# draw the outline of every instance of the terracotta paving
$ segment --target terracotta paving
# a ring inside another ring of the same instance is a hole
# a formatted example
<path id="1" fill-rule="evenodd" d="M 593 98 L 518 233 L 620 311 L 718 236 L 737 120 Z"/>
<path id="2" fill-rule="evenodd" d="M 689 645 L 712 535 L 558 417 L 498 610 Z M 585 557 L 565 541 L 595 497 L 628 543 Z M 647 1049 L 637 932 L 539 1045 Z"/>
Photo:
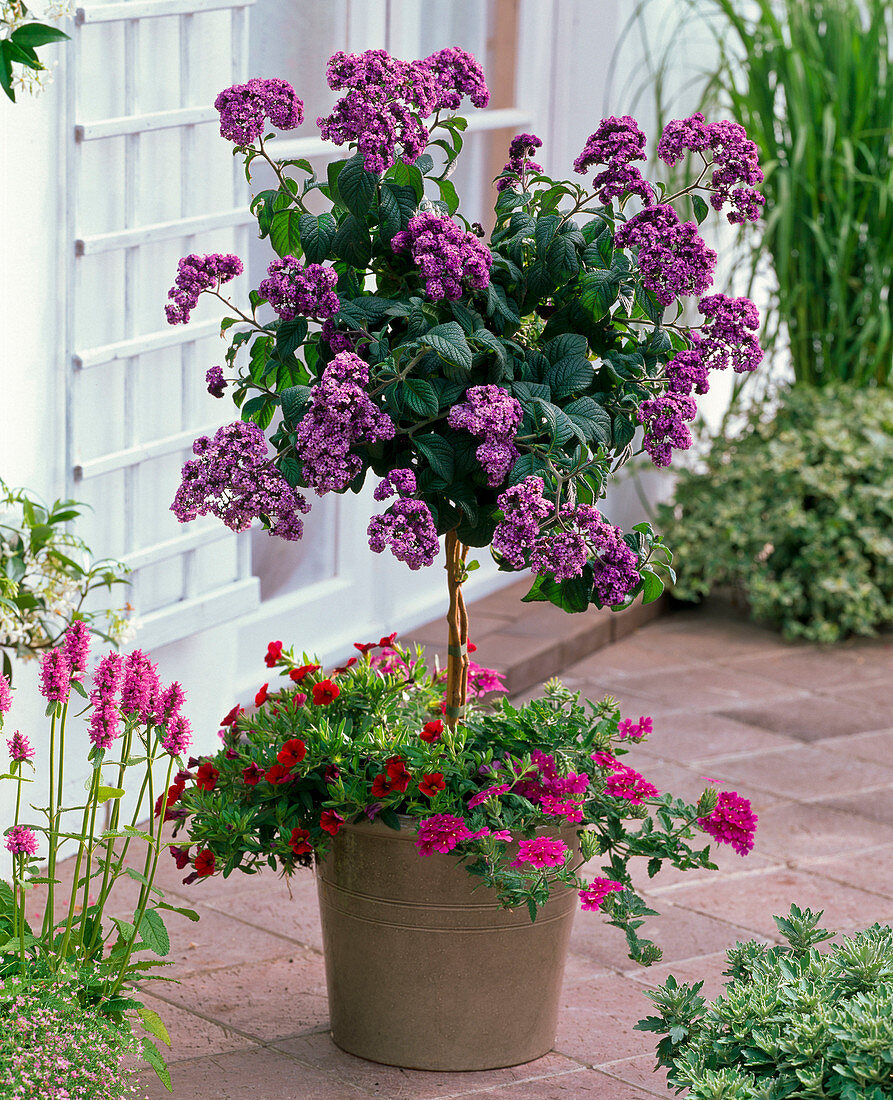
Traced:
<path id="1" fill-rule="evenodd" d="M 655 733 L 641 751 L 639 768 L 661 788 L 696 798 L 706 774 L 751 798 L 761 820 L 755 850 L 747 859 L 721 848 L 716 872 L 661 871 L 652 881 L 637 871 L 637 881 L 660 914 L 644 927 L 664 950 L 663 961 L 647 971 L 628 961 L 621 932 L 579 913 L 572 941 L 555 1052 L 529 1065 L 489 1072 L 433 1073 L 395 1069 L 360 1060 L 336 1049 L 328 1033 L 324 975 L 314 881 L 310 875 L 294 877 L 290 889 L 272 874 L 184 887 L 171 864 L 163 870 L 161 886 L 201 912 L 198 925 L 171 915 L 173 969 L 182 985 L 154 985 L 146 1000 L 166 1020 L 174 1042 L 169 1054 L 176 1100 L 362 1100 L 450 1100 L 461 1097 L 491 1097 L 495 1100 L 630 1100 L 672 1095 L 653 1068 L 653 1039 L 631 1027 L 651 1006 L 642 991 L 673 974 L 680 980 L 704 980 L 708 996 L 721 991 L 724 950 L 742 938 L 777 941 L 772 914 L 786 912 L 791 902 L 823 909 L 828 926 L 847 930 L 893 919 L 893 716 L 889 701 L 893 679 L 893 637 L 826 648 L 784 644 L 778 636 L 717 609 L 675 612 L 643 624 L 642 612 L 609 623 L 597 614 L 590 623 L 537 605 L 517 605 L 517 592 L 496 594 L 477 606 L 479 661 L 503 667 L 515 692 L 529 696 L 536 681 L 559 672 L 564 682 L 594 699 L 609 692 L 633 715 L 653 714 Z M 170 1095 L 146 1072 L 140 1084 L 150 1100 Z M 436 643 L 440 626 L 418 630 L 418 640 Z"/>

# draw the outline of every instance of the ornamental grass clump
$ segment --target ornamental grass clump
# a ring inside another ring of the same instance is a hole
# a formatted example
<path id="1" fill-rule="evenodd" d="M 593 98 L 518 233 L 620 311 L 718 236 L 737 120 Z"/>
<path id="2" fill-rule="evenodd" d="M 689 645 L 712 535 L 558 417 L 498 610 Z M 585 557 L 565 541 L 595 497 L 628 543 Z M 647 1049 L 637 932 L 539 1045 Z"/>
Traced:
<path id="1" fill-rule="evenodd" d="M 169 1045 L 168 1033 L 158 1015 L 141 1003 L 137 986 L 153 978 L 171 948 L 162 913 L 172 911 L 197 921 L 194 911 L 168 904 L 154 882 L 159 857 L 170 842 L 162 836 L 162 825 L 176 815 L 174 805 L 189 777 L 180 758 L 191 742 L 191 727 L 183 712 L 186 697 L 177 681 L 163 686 L 152 661 L 139 650 L 103 655 L 90 671 L 90 631 L 79 619 L 41 660 L 40 687 L 49 721 L 49 772 L 43 794 L 35 787 L 32 736 L 16 729 L 6 741 L 10 762 L 3 780 L 17 784 L 13 822 L 5 829 L 3 844 L 12 857 L 12 886 L 0 880 L 0 1065 L 16 1084 L 47 1072 L 48 1060 L 79 1034 L 97 1036 L 97 1050 L 73 1052 L 53 1075 L 59 1098 L 118 1096 L 118 1092 L 84 1091 L 81 1072 L 105 1073 L 105 1056 L 137 1049 L 170 1088 L 170 1079 L 160 1052 L 148 1037 L 128 1038 L 136 1023 Z M 73 716 L 84 720 L 88 734 L 90 771 L 82 801 L 65 795 L 65 765 L 71 761 L 70 726 Z M 137 899 L 127 918 L 107 914 L 120 911 L 116 886 L 123 878 L 138 884 Z M 13 706 L 13 694 L 6 678 L 0 674 L 0 730 Z M 8 1065 L 2 1062 L 11 1028 L 29 1041 Z M 122 809 L 128 776 L 138 775 L 138 792 L 127 815 Z M 27 919 L 29 897 L 44 909 L 39 925 Z M 65 855 L 73 856 L 71 879 L 66 885 L 58 875 Z M 28 1027 L 20 1020 L 25 1003 L 39 1005 Z M 58 1017 L 58 1043 L 40 1021 Z M 3 1096 L 57 1096 L 57 1092 L 3 1092 Z M 156 799 L 157 771 L 166 776 Z M 160 959 L 134 958 L 149 950 Z"/>
<path id="2" fill-rule="evenodd" d="M 822 914 L 792 905 L 788 916 L 773 919 L 789 945 L 769 947 L 754 940 L 729 949 L 726 990 L 709 1005 L 698 994 L 704 982 L 678 984 L 671 975 L 662 987 L 647 993 L 661 1014 L 639 1021 L 635 1029 L 663 1034 L 657 1048 L 658 1067 L 668 1067 L 668 1084 L 694 1100 L 791 1100 L 889 1100 L 893 1095 L 893 928 L 877 924 L 846 937 L 823 953 L 813 946 L 833 936 L 817 925 Z"/>
<path id="3" fill-rule="evenodd" d="M 489 548 L 501 570 L 531 573 L 529 600 L 549 601 L 569 612 L 657 599 L 671 571 L 669 551 L 646 523 L 623 533 L 597 508 L 612 475 L 641 446 L 660 467 L 692 442 L 689 427 L 712 370 L 752 371 L 760 361 L 756 312 L 750 300 L 709 293 L 717 258 L 697 229 L 712 207 L 736 224 L 758 218 L 763 205 L 755 146 L 736 122 L 695 117 L 670 123 L 657 146 L 664 159 L 690 167 L 690 179 L 672 193 L 641 175 L 647 139 L 631 115 L 601 120 L 572 167 L 584 180 L 552 180 L 531 157 L 543 144 L 535 134 L 516 135 L 494 189 L 496 222 L 490 238 L 463 216 L 451 177 L 468 121 L 456 112 L 465 99 L 482 108 L 490 99 L 482 69 L 466 51 L 449 47 L 420 60 L 399 60 L 383 50 L 333 55 L 326 70 L 330 88 L 343 94 L 328 116 L 316 120 L 323 138 L 349 149 L 318 178 L 307 160 L 276 158 L 274 133 L 301 125 L 304 104 L 285 81 L 259 78 L 223 91 L 216 101 L 222 137 L 232 142 L 250 181 L 261 163 L 275 184 L 255 193 L 250 207 L 276 256 L 244 308 L 224 298 L 221 289 L 243 270 L 239 257 L 217 253 L 183 258 L 167 308 L 170 324 L 185 323 L 203 293 L 227 303 L 225 363 L 207 369 L 208 393 L 232 396 L 242 419 L 196 441 L 172 507 L 181 523 L 212 513 L 237 532 L 257 520 L 274 536 L 299 540 L 312 495 L 360 491 L 370 478 L 385 508 L 368 522 L 372 552 L 390 552 L 414 570 L 432 565 L 443 540 L 450 598 L 447 724 L 454 728 L 464 712 L 468 676 L 467 619 L 462 592 L 471 547 Z M 703 323 L 682 323 L 684 298 L 694 298 Z"/>
<path id="4" fill-rule="evenodd" d="M 322 858 L 345 823 L 378 821 L 393 829 L 411 828 L 420 858 L 449 853 L 495 893 L 503 907 L 527 906 L 532 921 L 556 890 L 575 890 L 584 910 L 604 910 L 610 923 L 625 930 L 631 958 L 648 965 L 660 958 L 660 949 L 636 932 L 653 912 L 634 891 L 628 861 L 644 857 L 651 877 L 664 866 L 712 868 L 709 847 L 695 847 L 699 831 L 745 855 L 752 849 L 757 821 L 746 798 L 708 787 L 694 806 L 661 791 L 624 761 L 628 752 L 652 732 L 651 717 L 621 720 L 613 699 L 594 704 L 550 681 L 544 698 L 524 705 L 487 708 L 480 701 L 505 690 L 496 674 L 472 663 L 470 683 L 476 703 L 454 729 L 444 722 L 446 676 L 426 667 L 421 649 L 405 650 L 390 635 L 375 643 L 356 643 L 359 655 L 328 672 L 305 654 L 298 658 L 278 640 L 267 647 L 266 666 L 280 671 L 280 687 L 265 683 L 257 691 L 252 714 L 237 704 L 222 720 L 224 745 L 214 756 L 191 760 L 185 791 L 178 788 L 175 833 L 185 829 L 186 839 L 170 850 L 187 884 L 237 870 L 252 874 L 265 866 L 287 875 Z M 593 859 L 602 863 L 596 875 L 582 865 Z"/>

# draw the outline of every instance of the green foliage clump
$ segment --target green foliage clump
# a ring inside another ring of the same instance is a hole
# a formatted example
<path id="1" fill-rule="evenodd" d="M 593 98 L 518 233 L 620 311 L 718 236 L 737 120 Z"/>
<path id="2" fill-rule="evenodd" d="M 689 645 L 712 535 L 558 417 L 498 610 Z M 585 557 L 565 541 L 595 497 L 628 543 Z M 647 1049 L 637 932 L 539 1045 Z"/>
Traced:
<path id="1" fill-rule="evenodd" d="M 698 599 L 716 588 L 730 586 L 744 596 L 754 617 L 779 624 L 786 638 L 832 643 L 850 634 L 870 635 L 893 621 L 893 397 L 885 390 L 859 391 L 846 387 L 819 389 L 798 386 L 785 395 L 773 419 L 765 422 L 754 412 L 742 436 L 715 441 L 702 470 L 681 472 L 673 506 L 662 506 L 659 519 L 685 565 L 674 591 L 682 599 Z"/>
<path id="2" fill-rule="evenodd" d="M 709 1005 L 698 995 L 703 983 L 678 985 L 671 975 L 664 986 L 648 993 L 661 1014 L 639 1021 L 635 1029 L 663 1034 L 657 1048 L 658 1065 L 669 1068 L 668 1083 L 679 1091 L 687 1087 L 690 1100 L 808 1100 L 822 1097 L 843 1100 L 887 1100 L 893 1096 L 893 928 L 876 924 L 849 937 L 824 954 L 813 946 L 832 935 L 817 925 L 822 914 L 792 906 L 787 918 L 773 918 L 789 945 L 770 947 L 751 941 L 729 950 L 726 992 Z"/>

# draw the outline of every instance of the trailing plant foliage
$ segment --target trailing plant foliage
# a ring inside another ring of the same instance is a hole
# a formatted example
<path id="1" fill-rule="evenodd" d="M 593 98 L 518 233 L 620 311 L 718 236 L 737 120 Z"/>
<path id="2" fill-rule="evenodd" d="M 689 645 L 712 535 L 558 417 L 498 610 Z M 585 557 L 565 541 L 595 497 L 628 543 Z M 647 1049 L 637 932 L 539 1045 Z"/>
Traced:
<path id="1" fill-rule="evenodd" d="M 663 50 L 652 62 L 660 114 L 672 110 L 664 93 L 666 74 L 678 59 L 681 37 L 693 26 L 709 31 L 719 62 L 702 76 L 699 109 L 709 114 L 728 109 L 758 145 L 766 176 L 762 189 L 771 212 L 759 237 L 744 237 L 754 272 L 764 256 L 770 258 L 775 283 L 766 315 L 765 346 L 775 352 L 788 352 L 797 383 L 822 386 L 838 381 L 863 386 L 893 382 L 893 299 L 888 292 L 893 276 L 893 148 L 889 139 L 893 114 L 893 9 L 887 0 L 758 0 L 746 5 L 736 0 L 684 0 L 676 30 L 665 33 Z M 636 14 L 642 24 L 649 24 L 651 0 L 643 0 Z"/>
<path id="2" fill-rule="evenodd" d="M 752 940 L 729 950 L 726 991 L 708 1006 L 698 994 L 704 982 L 679 984 L 671 975 L 663 986 L 648 993 L 661 1014 L 639 1021 L 635 1028 L 663 1035 L 657 1047 L 658 1066 L 669 1067 L 669 1084 L 695 1100 L 889 1100 L 893 1095 L 893 928 L 876 924 L 845 938 L 822 954 L 814 946 L 833 935 L 817 926 L 822 914 L 792 905 L 788 916 L 773 918 L 789 945 L 770 947 Z"/>
<path id="3" fill-rule="evenodd" d="M 264 866 L 288 874 L 323 857 L 344 823 L 379 820 L 392 829 L 413 828 L 421 858 L 450 851 L 508 907 L 527 906 L 532 920 L 555 888 L 577 888 L 583 909 L 605 909 L 610 923 L 625 930 L 631 958 L 646 964 L 659 960 L 660 950 L 636 932 L 652 911 L 634 890 L 627 864 L 634 858 L 646 859 L 650 877 L 666 863 L 678 868 L 711 867 L 709 847 L 696 847 L 698 831 L 735 848 L 743 857 L 752 847 L 756 820 L 746 799 L 707 787 L 695 807 L 662 792 L 622 761 L 633 744 L 648 737 L 652 719 L 621 720 L 615 701 L 585 702 L 553 681 L 546 685 L 546 697 L 516 708 L 505 701 L 494 711 L 476 707 L 452 730 L 442 720 L 444 676 L 426 669 L 421 648 L 413 653 L 396 646 L 392 635 L 376 644 L 357 644 L 361 657 L 327 673 L 305 653 L 298 659 L 279 642 L 269 643 L 267 665 L 280 670 L 285 686 L 261 685 L 251 715 L 236 705 L 224 719 L 224 746 L 213 756 L 189 761 L 194 783 L 173 792 L 168 815 L 187 830 L 186 842 L 171 850 L 188 883 L 218 874 L 254 873 Z M 482 694 L 500 687 L 488 671 L 474 668 L 472 680 Z M 590 882 L 582 877 L 581 861 L 599 860 L 601 874 Z M 577 827 L 580 853 L 559 837 L 559 827 Z"/>
<path id="4" fill-rule="evenodd" d="M 57 28 L 36 20 L 32 13 L 22 0 L 0 0 L 0 87 L 11 101 L 15 102 L 16 88 L 34 93 L 41 89 L 48 80 L 46 68 L 38 56 L 37 49 L 47 44 L 68 39 L 68 35 Z M 69 5 L 63 0 L 50 0 L 42 17 L 57 20 L 69 14 Z"/>
<path id="5" fill-rule="evenodd" d="M 718 587 L 731 586 L 743 595 L 755 617 L 779 624 L 787 638 L 833 643 L 849 634 L 869 635 L 893 622 L 893 398 L 888 390 L 860 391 L 847 386 L 816 389 L 798 386 L 785 394 L 775 416 L 765 421 L 755 411 L 739 438 L 716 441 L 699 471 L 680 471 L 673 506 L 661 506 L 658 521 L 686 564 L 673 591 L 682 599 L 698 599 Z"/>
<path id="6" fill-rule="evenodd" d="M 57 645 L 73 621 L 82 620 L 94 635 L 118 645 L 129 637 L 131 629 L 126 617 L 130 609 L 91 611 L 88 599 L 92 591 L 126 583 L 128 570 L 122 563 L 109 559 L 94 561 L 89 547 L 82 539 L 66 530 L 66 525 L 79 518 L 85 506 L 74 500 L 57 500 L 50 507 L 26 489 L 12 489 L 0 480 L 0 649 L 2 653 L 2 674 L 12 679 L 12 656 L 28 660 Z"/>

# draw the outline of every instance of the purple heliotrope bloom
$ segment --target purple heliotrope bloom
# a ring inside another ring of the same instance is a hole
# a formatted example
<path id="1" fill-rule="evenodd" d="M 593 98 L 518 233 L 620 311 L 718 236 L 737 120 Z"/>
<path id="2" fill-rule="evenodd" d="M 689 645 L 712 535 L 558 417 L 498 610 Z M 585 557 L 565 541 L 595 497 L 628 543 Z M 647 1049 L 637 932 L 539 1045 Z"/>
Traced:
<path id="1" fill-rule="evenodd" d="M 220 92 L 213 103 L 220 116 L 220 135 L 238 145 L 248 145 L 262 137 L 267 119 L 280 130 L 294 129 L 302 123 L 304 118 L 304 106 L 291 85 L 286 81 L 278 78 L 268 79 L 253 78 L 244 84 L 232 86 Z"/>
<path id="2" fill-rule="evenodd" d="M 214 515 L 233 531 L 246 531 L 255 519 L 264 517 L 272 522 L 268 534 L 292 541 L 300 540 L 304 526 L 298 515 L 309 513 L 310 507 L 303 495 L 290 486 L 268 458 L 268 446 L 264 434 L 254 423 L 237 421 L 217 430 L 213 438 L 201 437 L 193 443 L 193 452 L 197 457 L 184 464 L 181 483 L 170 508 L 182 524 L 202 515 Z"/>
<path id="3" fill-rule="evenodd" d="M 736 373 L 745 373 L 755 370 L 763 358 L 763 352 L 754 333 L 759 327 L 760 321 L 758 309 L 751 300 L 745 297 L 731 298 L 721 293 L 700 299 L 698 305 L 699 311 L 707 318 L 701 330 L 698 347 L 700 355 L 707 367 L 714 369 L 725 369 L 731 364 Z"/>
<path id="4" fill-rule="evenodd" d="M 555 507 L 543 497 L 544 479 L 530 474 L 519 483 L 511 487 L 501 494 L 497 502 L 505 517 L 496 526 L 492 541 L 493 548 L 515 569 L 523 569 L 527 562 L 527 552 L 539 535 L 540 522 L 552 514 Z"/>
<path id="5" fill-rule="evenodd" d="M 38 848 L 38 842 L 34 833 L 30 828 L 23 826 L 15 826 L 6 833 L 5 848 L 14 855 L 36 855 Z"/>
<path id="6" fill-rule="evenodd" d="M 376 501 L 383 501 L 393 496 L 412 496 L 417 490 L 416 476 L 411 468 L 399 468 L 392 471 L 383 478 L 372 494 Z"/>
<path id="7" fill-rule="evenodd" d="M 228 384 L 223 375 L 221 366 L 214 366 L 207 370 L 205 380 L 208 393 L 216 398 L 222 398 L 226 389 Z"/>
<path id="8" fill-rule="evenodd" d="M 642 402 L 637 412 L 638 419 L 645 427 L 643 446 L 657 467 L 670 465 L 673 449 L 685 450 L 691 447 L 693 441 L 687 423 L 693 420 L 698 412 L 694 398 L 673 392 L 669 392 L 654 399 Z"/>
<path id="9" fill-rule="evenodd" d="M 259 284 L 258 293 L 270 303 L 282 321 L 289 321 L 299 316 L 321 319 L 326 319 L 335 315 L 340 308 L 340 300 L 334 291 L 337 281 L 337 272 L 320 264 L 310 264 L 305 268 L 295 256 L 286 256 L 272 262 L 268 268 L 268 277 Z"/>
<path id="10" fill-rule="evenodd" d="M 374 404 L 364 389 L 369 380 L 369 366 L 358 356 L 349 352 L 341 352 L 326 366 L 318 383 L 312 388 L 310 406 L 298 426 L 296 434 L 296 449 L 302 465 L 304 479 L 319 495 L 345 489 L 362 469 L 362 460 L 350 450 L 356 443 L 369 443 L 392 439 L 396 429 L 391 418 Z"/>
<path id="11" fill-rule="evenodd" d="M 344 351 L 352 352 L 357 351 L 357 342 L 350 333 L 339 331 L 332 319 L 326 319 L 322 324 L 321 336 L 329 345 L 334 355 Z"/>
<path id="12" fill-rule="evenodd" d="M 465 393 L 465 401 L 452 407 L 448 416 L 449 426 L 457 430 L 462 429 L 483 440 L 475 454 L 487 475 L 487 486 L 494 487 L 504 481 L 520 453 L 514 444 L 515 433 L 524 415 L 520 402 L 497 385 L 471 386 Z"/>
<path id="13" fill-rule="evenodd" d="M 513 138 L 509 147 L 509 161 L 504 165 L 503 172 L 512 172 L 515 178 L 507 176 L 498 179 L 496 183 L 496 189 L 500 191 L 508 189 L 522 189 L 525 175 L 529 172 L 542 172 L 542 166 L 529 159 L 535 150 L 542 146 L 542 141 L 534 134 L 522 133 Z"/>
<path id="14" fill-rule="evenodd" d="M 455 300 L 462 297 L 464 285 L 471 289 L 484 289 L 489 285 L 492 256 L 488 248 L 472 233 L 465 230 L 447 217 L 432 213 L 420 213 L 411 218 L 406 229 L 394 235 L 390 245 L 396 253 L 409 251 L 414 264 L 419 270 L 425 285 L 425 293 L 433 302 L 445 299 Z"/>
<path id="15" fill-rule="evenodd" d="M 207 291 L 216 291 L 223 284 L 242 274 L 243 268 L 241 260 L 233 254 L 210 254 L 204 255 L 190 254 L 179 261 L 177 279 L 167 295 L 174 302 L 164 307 L 169 325 L 184 324 L 189 321 L 191 311 L 197 304 L 200 294 Z"/>
<path id="16" fill-rule="evenodd" d="M 636 194 L 646 206 L 654 202 L 653 188 L 642 178 L 641 171 L 630 162 L 645 159 L 644 150 L 646 139 L 637 122 L 631 116 L 611 117 L 603 119 L 596 131 L 588 138 L 583 151 L 574 162 L 574 170 L 583 175 L 591 166 L 602 165 L 607 166 L 593 178 L 592 184 L 600 201 L 605 204 L 627 193 Z"/>
<path id="17" fill-rule="evenodd" d="M 615 234 L 615 246 L 621 248 L 637 248 L 643 284 L 665 308 L 680 296 L 702 294 L 711 284 L 717 258 L 715 252 L 708 248 L 698 233 L 694 222 L 681 223 L 677 212 L 669 205 L 649 206 L 619 227 Z"/>
<path id="18" fill-rule="evenodd" d="M 430 566 L 436 558 L 439 548 L 439 538 L 430 510 L 424 501 L 401 497 L 383 514 L 372 516 L 367 529 L 369 546 L 374 553 L 381 553 L 387 547 L 396 558 L 405 563 L 414 571 L 424 566 Z"/>
<path id="19" fill-rule="evenodd" d="M 716 808 L 709 815 L 698 819 L 698 823 L 703 830 L 719 842 L 728 844 L 743 857 L 753 848 L 758 818 L 752 811 L 750 801 L 734 792 L 719 792 Z"/>
<path id="20" fill-rule="evenodd" d="M 468 96 L 475 107 L 484 108 L 489 103 L 490 95 L 481 66 L 472 54 L 457 47 L 448 47 L 436 52 L 421 62 L 434 77 L 436 98 L 433 110 L 454 110 L 459 108 L 463 97 Z"/>

